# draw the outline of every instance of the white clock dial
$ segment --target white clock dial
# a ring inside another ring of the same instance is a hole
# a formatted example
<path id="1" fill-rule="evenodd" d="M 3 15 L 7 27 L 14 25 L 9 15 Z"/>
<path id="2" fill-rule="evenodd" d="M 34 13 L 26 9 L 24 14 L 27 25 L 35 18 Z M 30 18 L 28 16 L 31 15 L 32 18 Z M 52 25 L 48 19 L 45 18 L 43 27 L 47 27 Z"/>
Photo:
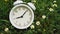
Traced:
<path id="1" fill-rule="evenodd" d="M 11 11 L 9 16 L 10 20 L 10 21 L 12 24 L 14 26 L 19 29 L 24 29 L 28 27 L 32 24 L 34 18 L 34 14 L 32 10 L 29 6 L 22 4 L 23 5 L 18 5 L 14 7 Z"/>

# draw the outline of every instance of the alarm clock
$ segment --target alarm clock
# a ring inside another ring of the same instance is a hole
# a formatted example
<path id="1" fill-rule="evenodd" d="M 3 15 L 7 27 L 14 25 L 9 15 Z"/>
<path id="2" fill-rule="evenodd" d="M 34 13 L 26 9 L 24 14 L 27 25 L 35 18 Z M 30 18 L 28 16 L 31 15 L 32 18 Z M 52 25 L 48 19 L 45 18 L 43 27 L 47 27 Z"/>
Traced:
<path id="1" fill-rule="evenodd" d="M 20 0 L 16 0 L 18 1 L 15 1 L 13 5 L 15 6 L 11 9 L 11 10 L 9 14 L 9 19 L 11 23 L 15 28 L 20 29 L 25 29 L 29 27 L 33 22 L 34 18 L 34 12 L 32 12 L 36 9 L 33 3 L 30 2 L 26 4 L 27 3 Z"/>

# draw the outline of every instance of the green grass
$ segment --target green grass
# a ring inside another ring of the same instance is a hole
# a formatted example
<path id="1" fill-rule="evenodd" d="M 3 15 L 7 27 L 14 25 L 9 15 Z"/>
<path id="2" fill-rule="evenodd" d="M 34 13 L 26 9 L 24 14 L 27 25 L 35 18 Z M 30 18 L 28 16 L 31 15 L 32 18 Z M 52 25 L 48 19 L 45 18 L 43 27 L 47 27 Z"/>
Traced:
<path id="1" fill-rule="evenodd" d="M 8 1 L 5 1 L 5 0 L 0 0 L 0 34 L 60 34 L 60 0 L 56 0 L 56 2 L 55 3 L 53 2 L 54 0 L 36 0 L 36 2 L 33 3 L 35 4 L 36 7 L 36 10 L 34 11 L 34 15 L 36 15 L 34 16 L 35 18 L 34 18 L 34 23 L 32 25 L 34 25 L 35 27 L 34 29 L 31 29 L 30 27 L 26 29 L 23 30 L 17 29 L 14 27 L 12 26 L 12 24 L 10 23 L 10 21 L 9 21 L 9 12 L 10 12 L 10 10 L 13 8 L 13 4 L 15 0 L 8 0 Z M 40 21 L 40 25 L 37 26 L 36 23 L 37 21 Z M 28 3 L 28 2 L 31 2 L 31 0 L 22 0 Z M 7 32 L 4 30 L 5 28 L 9 28 L 9 30 Z M 52 8 L 54 11 L 49 11 L 49 8 Z M 43 15 L 45 15 L 46 17 L 45 19 L 42 18 Z M 52 7 L 53 4 L 56 4 L 57 5 L 57 7 L 56 6 Z M 40 25 L 41 25 L 41 26 Z"/>

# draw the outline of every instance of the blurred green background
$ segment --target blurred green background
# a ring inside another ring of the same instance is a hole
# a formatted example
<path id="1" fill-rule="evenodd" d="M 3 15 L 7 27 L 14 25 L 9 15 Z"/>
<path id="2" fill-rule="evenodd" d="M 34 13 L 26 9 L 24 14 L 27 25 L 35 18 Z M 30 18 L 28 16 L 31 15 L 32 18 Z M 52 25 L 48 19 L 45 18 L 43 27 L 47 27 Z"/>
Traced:
<path id="1" fill-rule="evenodd" d="M 60 34 L 60 0 L 23 0 L 23 1 L 28 3 L 29 2 L 34 2 L 35 6 L 36 6 L 36 10 L 34 12 L 35 17 L 34 15 L 34 21 L 32 25 L 34 25 L 28 28 L 23 30 L 19 29 L 17 29 L 14 27 L 12 25 L 9 20 L 9 13 L 12 8 L 13 8 L 13 3 L 17 0 L 0 0 L 0 34 Z"/>

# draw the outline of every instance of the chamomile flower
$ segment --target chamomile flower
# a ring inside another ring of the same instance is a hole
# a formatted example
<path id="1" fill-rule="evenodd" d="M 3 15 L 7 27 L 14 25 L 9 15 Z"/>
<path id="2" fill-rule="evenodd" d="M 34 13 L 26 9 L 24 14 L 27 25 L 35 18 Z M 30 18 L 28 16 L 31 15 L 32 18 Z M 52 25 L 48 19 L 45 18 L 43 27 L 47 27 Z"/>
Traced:
<path id="1" fill-rule="evenodd" d="M 33 29 L 36 27 L 33 25 L 31 25 L 30 28 Z"/>
<path id="2" fill-rule="evenodd" d="M 46 31 L 46 29 L 43 29 L 43 31 Z"/>
<path id="3" fill-rule="evenodd" d="M 6 3 L 8 0 L 5 0 Z"/>
<path id="4" fill-rule="evenodd" d="M 54 9 L 53 8 L 49 8 L 49 11 L 54 11 Z"/>
<path id="5" fill-rule="evenodd" d="M 52 1 L 55 3 L 56 3 L 56 1 Z"/>
<path id="6" fill-rule="evenodd" d="M 6 28 L 3 30 L 7 32 L 7 31 L 10 29 Z"/>
<path id="7" fill-rule="evenodd" d="M 40 25 L 40 21 L 38 21 L 37 20 L 36 25 Z"/>
<path id="8" fill-rule="evenodd" d="M 42 18 L 45 19 L 47 17 L 44 15 L 42 15 Z"/>
<path id="9" fill-rule="evenodd" d="M 33 0 L 31 1 L 35 3 L 36 1 L 37 0 Z"/>
<path id="10" fill-rule="evenodd" d="M 53 4 L 52 7 L 57 7 L 57 4 Z"/>

